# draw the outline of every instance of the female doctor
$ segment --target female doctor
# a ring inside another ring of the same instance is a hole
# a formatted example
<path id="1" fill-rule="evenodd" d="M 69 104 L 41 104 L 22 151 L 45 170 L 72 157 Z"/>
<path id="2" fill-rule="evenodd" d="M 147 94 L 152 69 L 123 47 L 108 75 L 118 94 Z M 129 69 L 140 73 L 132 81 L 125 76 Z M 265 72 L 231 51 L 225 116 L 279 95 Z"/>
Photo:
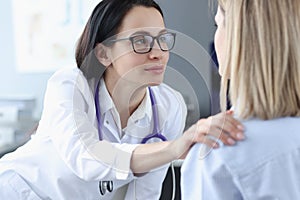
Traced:
<path id="1" fill-rule="evenodd" d="M 48 82 L 43 113 L 36 132 L 28 142 L 14 152 L 3 157 L 0 162 L 0 199 L 114 199 L 119 188 L 128 184 L 125 199 L 159 199 L 162 185 L 169 163 L 174 160 L 183 157 L 194 143 L 203 142 L 213 147 L 217 147 L 214 141 L 207 139 L 206 135 L 219 135 L 225 144 L 232 144 L 242 135 L 241 124 L 232 118 L 230 113 L 223 113 L 216 116 L 201 120 L 191 127 L 181 136 L 185 125 L 186 107 L 181 95 L 170 87 L 162 83 L 164 73 L 169 56 L 169 51 L 173 48 L 175 41 L 175 34 L 165 28 L 162 11 L 153 0 L 103 0 L 94 9 L 78 42 L 76 52 L 77 67 L 72 69 L 61 69 L 52 76 Z"/>

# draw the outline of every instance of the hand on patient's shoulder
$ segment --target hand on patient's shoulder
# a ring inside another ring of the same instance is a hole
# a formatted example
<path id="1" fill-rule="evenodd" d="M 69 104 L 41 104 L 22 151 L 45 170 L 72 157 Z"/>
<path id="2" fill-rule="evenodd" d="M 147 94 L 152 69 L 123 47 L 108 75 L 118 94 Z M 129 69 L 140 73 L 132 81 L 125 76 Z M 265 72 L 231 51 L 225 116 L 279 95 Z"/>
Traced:
<path id="1" fill-rule="evenodd" d="M 244 126 L 237 120 L 233 116 L 233 111 L 225 111 L 227 112 L 220 113 L 210 117 L 201 119 L 187 130 L 185 132 L 182 139 L 186 141 L 182 143 L 190 147 L 196 143 L 202 143 L 214 148 L 219 148 L 218 140 L 222 141 L 226 145 L 234 145 L 237 141 L 241 141 L 245 138 L 244 133 Z M 180 158 L 184 158 L 187 153 L 189 149 L 183 153 Z"/>
<path id="2" fill-rule="evenodd" d="M 244 129 L 243 125 L 237 120 L 233 117 L 233 111 L 225 111 L 227 112 L 220 113 L 213 116 L 211 116 L 205 119 L 200 119 L 197 123 L 197 129 L 198 134 L 195 134 L 195 142 L 199 142 L 204 143 L 212 147 L 216 148 L 219 146 L 216 142 L 216 140 L 220 140 L 226 145 L 234 145 L 237 141 L 241 141 L 245 138 L 244 133 L 243 134 Z"/>

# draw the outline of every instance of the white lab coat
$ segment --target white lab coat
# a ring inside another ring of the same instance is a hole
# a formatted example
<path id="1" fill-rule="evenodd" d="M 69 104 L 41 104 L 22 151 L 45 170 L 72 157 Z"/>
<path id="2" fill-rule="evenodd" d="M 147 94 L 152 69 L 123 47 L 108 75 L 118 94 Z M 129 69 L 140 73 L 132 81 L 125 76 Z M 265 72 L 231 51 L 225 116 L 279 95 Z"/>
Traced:
<path id="1" fill-rule="evenodd" d="M 141 177 L 135 177 L 130 169 L 130 161 L 132 152 L 145 136 L 152 132 L 152 110 L 149 93 L 139 107 L 132 115 L 128 121 L 127 127 L 122 130 L 120 126 L 119 116 L 102 79 L 99 91 L 103 138 L 103 141 L 99 141 L 95 108 L 94 96 L 85 77 L 78 68 L 60 70 L 53 75 L 48 82 L 43 111 L 37 132 L 30 141 L 16 151 L 3 157 L 0 161 L 0 199 L 8 198 L 15 199 L 8 190 L 16 191 L 19 199 L 23 199 L 27 196 L 31 199 L 83 199 L 87 200 L 102 199 L 112 199 L 118 189 L 129 183 L 125 199 L 146 199 L 159 199 L 161 188 L 167 169 L 167 165 L 152 171 Z M 183 132 L 186 114 L 186 107 L 182 96 L 165 84 L 151 88 L 158 104 L 159 122 L 159 127 L 165 137 L 169 140 L 176 138 Z M 107 192 L 104 196 L 99 195 L 99 180 L 112 180 L 114 189 L 112 193 Z"/>

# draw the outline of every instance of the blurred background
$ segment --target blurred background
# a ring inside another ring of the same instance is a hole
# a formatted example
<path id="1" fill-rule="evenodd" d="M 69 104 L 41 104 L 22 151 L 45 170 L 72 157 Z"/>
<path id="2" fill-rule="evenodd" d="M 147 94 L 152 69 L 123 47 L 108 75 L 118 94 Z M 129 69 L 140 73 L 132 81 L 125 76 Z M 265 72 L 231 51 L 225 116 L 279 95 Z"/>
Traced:
<path id="1" fill-rule="evenodd" d="M 54 71 L 62 67 L 75 65 L 74 54 L 75 43 L 90 13 L 99 0 L 6 0 L 0 2 L 0 45 L 1 70 L 0 81 L 0 151 L 1 155 L 12 150 L 27 140 L 29 136 L 27 134 L 40 118 L 43 106 L 43 100 L 47 81 Z M 188 108 L 188 114 L 186 128 L 199 119 L 217 113 L 219 109 L 218 93 L 219 89 L 219 76 L 217 72 L 216 62 L 213 45 L 213 38 L 215 29 L 213 8 L 208 5 L 208 0 L 157 0 L 164 12 L 167 28 L 174 30 L 177 34 L 176 46 L 171 54 L 169 64 L 165 78 L 165 82 L 182 93 Z M 170 183 L 167 176 L 164 190 L 168 191 Z M 169 191 L 163 194 L 169 195 Z"/>

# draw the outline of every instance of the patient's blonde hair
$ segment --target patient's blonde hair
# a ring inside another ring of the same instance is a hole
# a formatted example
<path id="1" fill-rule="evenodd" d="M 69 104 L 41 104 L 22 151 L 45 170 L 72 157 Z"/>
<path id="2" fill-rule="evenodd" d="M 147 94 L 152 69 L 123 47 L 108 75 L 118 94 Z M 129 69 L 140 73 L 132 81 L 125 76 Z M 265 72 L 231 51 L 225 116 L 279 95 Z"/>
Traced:
<path id="1" fill-rule="evenodd" d="M 219 0 L 219 4 L 225 11 L 225 23 L 227 42 L 225 63 L 223 63 L 225 70 L 222 80 L 221 87 L 221 104 L 222 110 L 226 110 L 226 99 L 227 81 L 226 77 L 230 77 L 229 96 L 234 109 L 238 116 L 242 118 L 257 117 L 263 119 L 269 119 L 287 116 L 300 116 L 300 11 L 300 0 Z"/>

